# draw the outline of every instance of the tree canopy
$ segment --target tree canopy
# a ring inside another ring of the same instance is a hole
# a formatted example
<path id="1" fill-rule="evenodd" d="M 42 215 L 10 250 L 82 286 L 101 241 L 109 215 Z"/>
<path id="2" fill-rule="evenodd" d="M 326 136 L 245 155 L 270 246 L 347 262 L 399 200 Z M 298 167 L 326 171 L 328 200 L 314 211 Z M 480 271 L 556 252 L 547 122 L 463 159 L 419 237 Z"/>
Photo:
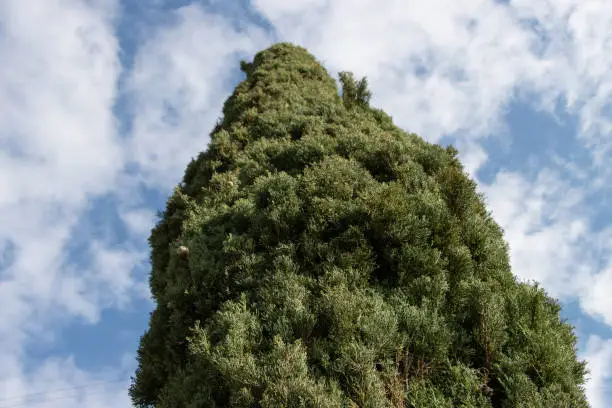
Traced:
<path id="1" fill-rule="evenodd" d="M 236 407 L 250 408 L 295 407 L 587 407 L 583 386 L 586 373 L 585 363 L 577 360 L 574 328 L 560 318 L 560 304 L 535 284 L 519 282 L 512 274 L 504 235 L 460 163 L 455 148 L 432 144 L 395 126 L 387 113 L 371 107 L 367 79 L 356 80 L 350 72 L 340 72 L 341 91 L 322 65 L 303 48 L 282 42 L 258 53 L 252 61 L 239 64 L 246 76 L 223 105 L 223 115 L 213 130 L 208 148 L 188 164 L 182 182 L 177 186 L 150 237 L 152 271 L 149 282 L 156 305 L 138 351 L 138 368 L 129 393 L 136 407 Z"/>

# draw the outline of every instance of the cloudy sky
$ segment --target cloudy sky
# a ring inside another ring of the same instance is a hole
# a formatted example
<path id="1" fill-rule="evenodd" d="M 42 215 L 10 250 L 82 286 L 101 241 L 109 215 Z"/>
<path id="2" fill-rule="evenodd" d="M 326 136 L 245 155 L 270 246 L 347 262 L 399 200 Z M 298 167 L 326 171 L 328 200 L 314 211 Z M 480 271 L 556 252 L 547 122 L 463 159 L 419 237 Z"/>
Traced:
<path id="1" fill-rule="evenodd" d="M 290 41 L 306 47 L 334 74 L 344 69 L 369 78 L 373 105 L 387 110 L 399 126 L 435 142 L 455 144 L 510 242 L 513 271 L 522 279 L 536 279 L 565 306 L 563 313 L 578 330 L 581 357 L 587 360 L 592 374 L 586 390 L 593 408 L 604 408 L 612 397 L 612 187 L 608 182 L 612 174 L 612 15 L 612 2 L 605 0 L 263 0 L 207 1 L 167 0 L 0 0 L 0 305 L 0 407 L 130 407 L 127 391 L 135 366 L 134 354 L 152 308 L 147 287 L 148 253 L 146 242 L 155 214 L 180 178 L 190 158 L 204 149 L 225 98 L 242 78 L 237 62 L 278 41 Z"/>

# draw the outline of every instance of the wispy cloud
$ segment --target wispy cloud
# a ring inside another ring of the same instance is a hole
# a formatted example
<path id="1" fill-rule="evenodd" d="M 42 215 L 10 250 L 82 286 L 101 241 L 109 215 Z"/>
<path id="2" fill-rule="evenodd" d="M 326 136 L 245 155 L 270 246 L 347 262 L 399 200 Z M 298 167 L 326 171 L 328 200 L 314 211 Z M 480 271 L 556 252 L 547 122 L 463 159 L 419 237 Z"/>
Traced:
<path id="1" fill-rule="evenodd" d="M 22 377 L 14 376 L 0 383 L 0 407 L 7 408 L 37 407 L 41 406 L 50 407 L 85 406 L 94 408 L 101 407 L 132 407 L 125 389 L 130 385 L 126 377 L 117 377 L 117 371 L 126 372 L 134 368 L 132 363 L 133 355 L 125 356 L 123 366 L 108 372 L 99 373 L 95 376 L 77 367 L 73 358 L 62 359 L 56 358 L 50 358 L 40 364 L 35 372 L 28 376 L 27 380 Z"/>
<path id="2" fill-rule="evenodd" d="M 461 132 L 462 136 L 485 136 L 496 129 L 505 104 L 513 95 L 515 88 L 542 73 L 543 68 L 531 50 L 535 38 L 531 33 L 522 29 L 504 7 L 490 1 L 455 1 L 405 2 L 389 0 L 380 2 L 353 2 L 340 0 L 331 2 L 281 2 L 269 0 L 254 0 L 253 5 L 274 24 L 279 38 L 297 41 L 309 47 L 334 71 L 351 68 L 357 75 L 367 75 L 375 91 L 373 103 L 389 110 L 398 124 L 423 135 L 434 142 L 442 136 Z M 300 17 L 301 24 L 293 24 Z"/>
<path id="3" fill-rule="evenodd" d="M 118 46 L 112 25 L 118 5 L 111 1 L 46 0 L 32 2 L 0 1 L 0 50 L 5 62 L 0 67 L 0 183 L 0 242 L 10 243 L 11 255 L 0 271 L 0 396 L 8 397 L 43 389 L 71 386 L 97 376 L 82 372 L 68 359 L 43 360 L 27 366 L 29 347 L 35 342 L 52 339 L 54 330 L 70 316 L 96 320 L 102 306 L 123 301 L 135 286 L 129 272 L 137 262 L 132 254 L 106 248 L 94 240 L 82 242 L 83 251 L 92 250 L 93 256 L 82 270 L 75 269 L 67 255 L 67 247 L 73 243 L 73 231 L 92 196 L 112 191 L 117 177 L 123 166 L 125 152 L 121 146 L 112 110 L 116 95 L 116 81 L 121 69 L 118 58 Z M 78 406 L 117 406 L 121 398 L 109 393 L 106 399 L 79 398 Z M 66 406 L 66 401 L 57 401 L 57 406 Z"/>
<path id="4" fill-rule="evenodd" d="M 220 114 L 220 109 L 229 89 L 236 81 L 236 66 L 241 57 L 253 54 L 268 43 L 264 31 L 256 26 L 248 25 L 240 32 L 222 17 L 205 13 L 200 6 L 192 5 L 177 10 L 174 15 L 174 23 L 157 31 L 139 49 L 127 86 L 133 118 L 133 128 L 130 136 L 128 149 L 130 160 L 137 165 L 145 183 L 154 187 L 169 188 L 183 171 L 190 158 L 206 148 L 209 133 Z"/>
<path id="5" fill-rule="evenodd" d="M 498 173 L 491 185 L 481 184 L 481 189 L 486 195 L 489 207 L 492 211 L 495 218 L 505 229 L 505 237 L 509 240 L 513 271 L 523 280 L 538 280 L 554 296 L 576 295 L 578 272 L 575 268 L 577 259 L 583 259 L 588 230 L 588 220 L 584 211 L 583 190 L 572 187 L 568 181 L 561 179 L 557 173 L 548 169 L 543 169 L 531 180 L 520 174 L 505 172 Z"/>
<path id="6" fill-rule="evenodd" d="M 592 407 L 605 407 L 609 405 L 609 399 L 605 397 L 610 393 L 610 385 L 609 381 L 612 377 L 612 340 L 609 339 L 605 340 L 597 336 L 590 336 L 585 351 L 581 357 L 585 359 L 588 363 L 591 378 L 586 387 L 586 395 Z"/>

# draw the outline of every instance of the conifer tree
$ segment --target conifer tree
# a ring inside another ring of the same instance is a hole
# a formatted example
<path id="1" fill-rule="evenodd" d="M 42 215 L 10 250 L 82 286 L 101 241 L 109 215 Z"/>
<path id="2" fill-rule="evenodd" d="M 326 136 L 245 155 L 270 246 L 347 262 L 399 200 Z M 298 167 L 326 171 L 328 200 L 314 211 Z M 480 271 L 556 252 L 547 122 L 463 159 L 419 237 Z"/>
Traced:
<path id="1" fill-rule="evenodd" d="M 224 104 L 223 115 L 212 132 L 210 146 L 187 166 L 182 183 L 176 187 L 150 237 L 152 270 L 149 284 L 156 304 L 138 351 L 138 368 L 129 393 L 136 406 L 164 408 L 236 407 L 247 408 L 308 407 L 437 407 L 587 407 L 583 387 L 586 371 L 585 363 L 577 360 L 574 329 L 559 317 L 560 305 L 535 284 L 518 282 L 511 272 L 504 236 L 458 159 L 454 147 L 443 148 L 396 127 L 387 113 L 369 106 L 370 95 L 365 78 L 357 82 L 347 71 L 340 74 L 341 92 L 326 71 L 304 48 L 281 42 L 257 54 L 252 62 L 240 63 L 246 77 Z"/>

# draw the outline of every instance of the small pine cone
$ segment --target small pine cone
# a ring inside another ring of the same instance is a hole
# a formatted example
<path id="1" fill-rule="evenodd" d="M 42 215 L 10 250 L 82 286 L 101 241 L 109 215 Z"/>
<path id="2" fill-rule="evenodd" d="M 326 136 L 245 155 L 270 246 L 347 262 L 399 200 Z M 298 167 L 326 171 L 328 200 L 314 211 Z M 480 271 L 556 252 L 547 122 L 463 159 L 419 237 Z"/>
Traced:
<path id="1" fill-rule="evenodd" d="M 182 257 L 186 257 L 189 253 L 189 249 L 185 246 L 181 245 L 182 246 L 179 246 L 177 250 L 177 254 Z"/>

